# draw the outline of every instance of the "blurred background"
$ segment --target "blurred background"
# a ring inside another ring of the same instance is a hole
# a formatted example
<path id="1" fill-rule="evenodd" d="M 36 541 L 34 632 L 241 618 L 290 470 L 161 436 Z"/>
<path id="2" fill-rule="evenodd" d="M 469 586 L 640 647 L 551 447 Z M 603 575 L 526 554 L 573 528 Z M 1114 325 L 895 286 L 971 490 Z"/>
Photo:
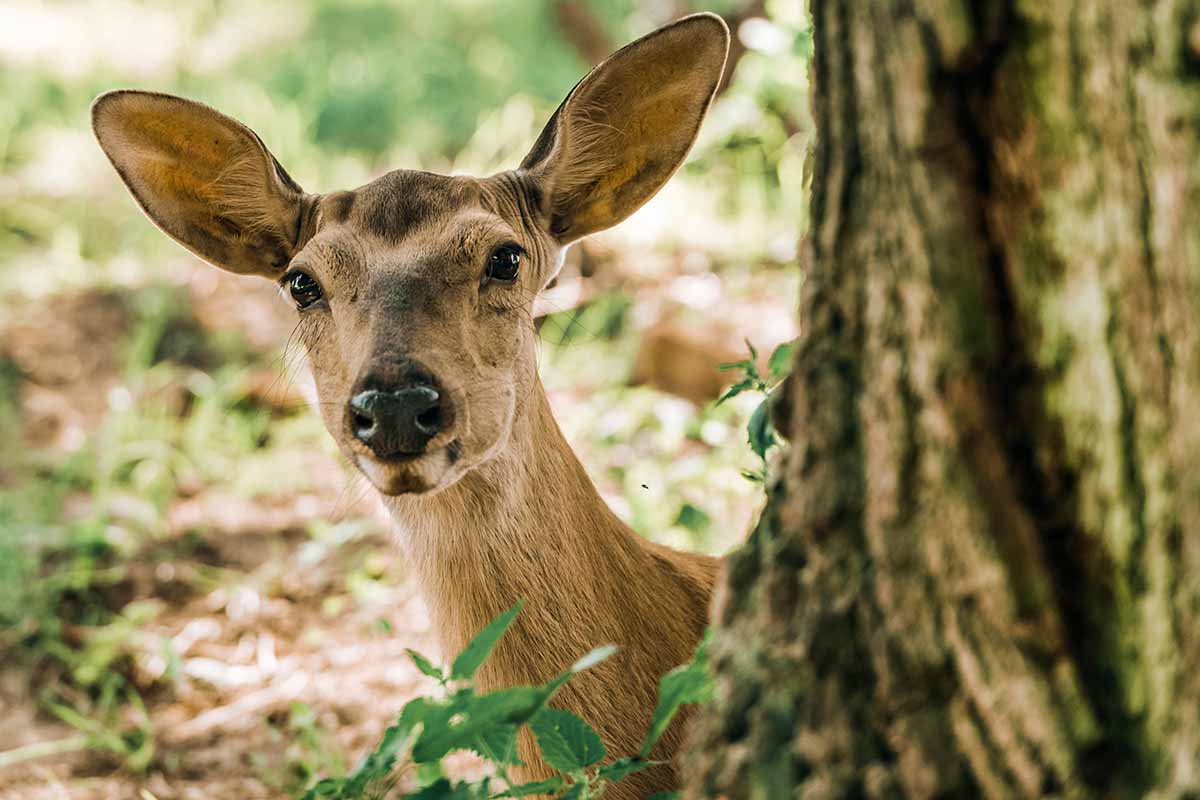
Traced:
<path id="1" fill-rule="evenodd" d="M 623 226 L 573 248 L 563 274 L 542 301 L 540 369 L 561 425 L 608 502 L 641 534 L 674 546 L 720 553 L 743 539 L 762 501 L 761 462 L 746 444 L 746 423 L 762 396 L 749 391 L 718 405 L 714 401 L 737 376 L 717 365 L 745 358 L 749 341 L 763 357 L 794 336 L 805 161 L 812 132 L 806 94 L 810 39 L 802 0 L 439 0 L 214 0 L 51 2 L 5 0 L 0 23 L 0 741 L 0 797 L 283 797 L 354 764 L 408 697 L 428 689 L 403 652 L 406 646 L 436 653 L 423 609 L 368 487 L 343 465 L 317 417 L 304 407 L 290 307 L 267 282 L 228 276 L 190 257 L 143 218 L 91 138 L 87 111 L 94 95 L 119 86 L 176 92 L 211 104 L 251 126 L 301 185 L 314 192 L 353 187 L 397 167 L 481 174 L 516 165 L 558 103 L 588 67 L 622 44 L 678 16 L 705 8 L 724 15 L 735 35 L 729 73 L 688 164 L 664 191 Z"/>

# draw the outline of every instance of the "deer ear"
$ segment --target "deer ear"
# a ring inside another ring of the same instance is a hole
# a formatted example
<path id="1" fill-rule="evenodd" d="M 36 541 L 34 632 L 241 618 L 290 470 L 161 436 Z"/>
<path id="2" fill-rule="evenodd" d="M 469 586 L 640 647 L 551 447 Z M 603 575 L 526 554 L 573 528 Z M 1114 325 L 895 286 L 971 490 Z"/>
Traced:
<path id="1" fill-rule="evenodd" d="M 729 32 L 724 22 L 715 14 L 703 13 L 683 18 L 622 48 L 590 72 L 575 87 L 554 114 L 520 167 L 537 180 L 541 190 L 541 204 L 549 232 L 563 244 L 619 223 L 651 198 L 681 165 L 693 143 L 719 83 L 729 44 Z"/>
<path id="2" fill-rule="evenodd" d="M 295 251 L 301 225 L 304 194 L 249 128 L 203 104 L 164 94 L 123 90 L 101 95 L 92 106 L 93 130 L 103 150 L 144 212 L 162 230 L 200 258 L 231 272 L 276 277 L 282 274 Z"/>

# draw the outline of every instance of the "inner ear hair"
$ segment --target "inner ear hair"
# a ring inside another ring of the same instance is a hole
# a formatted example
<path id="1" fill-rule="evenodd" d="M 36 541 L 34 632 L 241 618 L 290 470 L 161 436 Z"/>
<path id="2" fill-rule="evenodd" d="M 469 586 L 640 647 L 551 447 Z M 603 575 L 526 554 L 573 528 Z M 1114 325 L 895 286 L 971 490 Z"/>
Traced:
<path id="1" fill-rule="evenodd" d="M 660 189 L 683 162 L 694 141 L 721 79 L 730 37 L 724 22 L 715 14 L 704 13 L 690 16 L 657 30 L 619 50 L 584 77 L 560 105 L 520 167 L 539 182 L 549 232 L 564 243 L 616 224 L 637 210 Z"/>
<path id="2" fill-rule="evenodd" d="M 231 272 L 278 278 L 297 249 L 308 197 L 249 128 L 203 104 L 165 94 L 125 90 L 102 94 L 92 106 L 93 129 L 101 147 L 141 208 L 158 227 L 197 256 Z"/>

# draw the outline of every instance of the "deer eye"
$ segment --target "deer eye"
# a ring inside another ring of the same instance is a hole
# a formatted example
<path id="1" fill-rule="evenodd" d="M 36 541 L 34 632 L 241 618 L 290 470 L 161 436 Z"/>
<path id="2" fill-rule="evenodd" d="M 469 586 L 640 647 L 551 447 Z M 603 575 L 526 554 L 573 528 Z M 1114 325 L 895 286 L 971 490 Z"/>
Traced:
<path id="1" fill-rule="evenodd" d="M 522 251 L 520 247 L 514 244 L 505 244 L 493 250 L 489 257 L 485 272 L 487 279 L 503 283 L 511 283 L 516 280 L 519 273 Z"/>
<path id="2" fill-rule="evenodd" d="M 308 273 L 296 271 L 287 280 L 288 289 L 299 310 L 304 310 L 322 299 L 323 292 L 319 283 Z"/>

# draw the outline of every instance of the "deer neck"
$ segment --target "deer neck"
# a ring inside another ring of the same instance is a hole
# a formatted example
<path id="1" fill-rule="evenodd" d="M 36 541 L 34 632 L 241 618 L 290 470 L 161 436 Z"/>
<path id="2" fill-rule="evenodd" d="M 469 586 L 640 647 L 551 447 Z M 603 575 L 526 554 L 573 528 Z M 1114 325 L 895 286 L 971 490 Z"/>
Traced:
<path id="1" fill-rule="evenodd" d="M 446 657 L 453 656 L 481 626 L 520 599 L 527 602 L 518 625 L 528 636 L 551 635 L 559 657 L 542 660 L 554 670 L 598 644 L 607 643 L 621 620 L 605 619 L 605 599 L 615 592 L 627 592 L 631 581 L 645 580 L 653 569 L 652 558 L 642 541 L 606 505 L 560 431 L 539 381 L 513 424 L 510 441 L 497 455 L 466 474 L 454 485 L 432 496 L 404 496 L 384 499 L 399 526 L 403 546 L 423 592 Z"/>

